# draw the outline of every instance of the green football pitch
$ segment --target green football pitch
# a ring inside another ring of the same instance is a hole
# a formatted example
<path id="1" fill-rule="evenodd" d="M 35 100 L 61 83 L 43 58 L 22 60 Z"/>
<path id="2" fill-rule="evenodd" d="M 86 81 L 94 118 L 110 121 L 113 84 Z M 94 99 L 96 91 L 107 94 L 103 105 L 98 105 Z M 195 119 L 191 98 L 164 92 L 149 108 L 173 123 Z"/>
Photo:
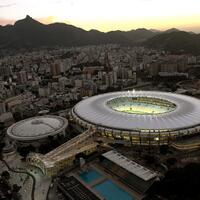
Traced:
<path id="1" fill-rule="evenodd" d="M 172 111 L 172 108 L 164 106 L 148 104 L 144 103 L 136 104 L 138 103 L 131 103 L 133 104 L 129 106 L 125 105 L 121 105 L 114 107 L 113 106 L 114 110 L 116 110 L 122 112 L 133 114 L 145 115 L 156 114 L 160 114 Z"/>

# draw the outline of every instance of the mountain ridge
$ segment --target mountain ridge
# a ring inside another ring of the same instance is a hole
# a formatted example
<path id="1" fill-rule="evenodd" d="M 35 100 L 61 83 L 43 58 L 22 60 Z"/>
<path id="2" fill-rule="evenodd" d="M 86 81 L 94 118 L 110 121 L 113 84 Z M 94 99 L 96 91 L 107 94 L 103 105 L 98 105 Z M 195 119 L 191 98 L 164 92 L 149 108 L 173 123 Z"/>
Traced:
<path id="1" fill-rule="evenodd" d="M 5 26 L 1 27 L 0 32 L 0 47 L 5 48 L 35 47 L 46 46 L 53 46 L 57 45 L 61 46 L 92 45 L 112 43 L 118 43 L 124 45 L 133 45 L 133 44 L 155 35 L 156 34 L 146 29 L 142 29 L 132 30 L 127 32 L 123 31 L 113 31 L 105 33 L 97 30 L 93 30 L 87 31 L 81 28 L 75 27 L 75 26 L 63 23 L 54 23 L 46 25 L 39 22 L 35 20 L 28 15 L 27 14 L 26 18 L 16 21 L 13 25 Z M 146 32 L 143 37 L 142 32 Z"/>
<path id="2" fill-rule="evenodd" d="M 194 54 L 199 55 L 200 53 L 200 34 L 195 34 L 184 31 L 177 31 L 179 32 L 174 32 L 162 33 L 145 41 L 143 44 L 145 46 L 150 48 L 161 49 L 172 52 L 173 53 L 181 53 Z"/>
<path id="3" fill-rule="evenodd" d="M 129 31 L 123 31 L 119 30 L 106 32 L 102 32 L 98 30 L 92 29 L 88 31 L 78 27 L 71 25 L 59 22 L 50 24 L 43 24 L 34 19 L 27 15 L 26 18 L 17 21 L 12 25 L 0 26 L 0 48 L 12 48 L 16 49 L 23 48 L 36 48 L 45 46 L 49 47 L 58 46 L 71 46 L 94 45 L 114 43 L 131 46 L 134 45 L 139 45 L 154 48 L 162 49 L 170 51 L 175 51 L 182 50 L 187 53 L 200 52 L 200 34 L 191 33 L 179 30 L 175 28 L 169 29 L 165 31 L 161 31 L 153 29 L 149 30 L 144 28 L 133 29 Z"/>

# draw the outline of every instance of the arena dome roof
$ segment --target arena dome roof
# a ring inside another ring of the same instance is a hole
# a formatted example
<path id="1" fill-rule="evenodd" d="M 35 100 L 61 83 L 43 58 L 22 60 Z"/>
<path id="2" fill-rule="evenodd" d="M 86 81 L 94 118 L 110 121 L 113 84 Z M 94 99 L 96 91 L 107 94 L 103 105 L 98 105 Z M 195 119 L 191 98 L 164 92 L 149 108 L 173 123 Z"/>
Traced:
<path id="1" fill-rule="evenodd" d="M 63 118 L 59 116 L 54 116 L 48 115 L 46 116 L 39 116 L 31 118 L 26 119 L 18 122 L 14 124 L 7 129 L 7 134 L 13 139 L 21 141 L 30 141 L 42 139 L 49 136 L 53 136 L 61 132 L 67 127 L 68 123 L 67 119 Z"/>
<path id="2" fill-rule="evenodd" d="M 120 130 L 136 131 L 145 130 L 160 130 L 165 131 L 185 129 L 195 127 L 200 125 L 200 100 L 189 96 L 172 93 L 165 92 L 151 91 L 135 91 L 131 92 L 116 92 L 103 94 L 91 97 L 80 102 L 73 107 L 72 113 L 75 117 L 83 121 L 83 122 L 101 127 Z"/>

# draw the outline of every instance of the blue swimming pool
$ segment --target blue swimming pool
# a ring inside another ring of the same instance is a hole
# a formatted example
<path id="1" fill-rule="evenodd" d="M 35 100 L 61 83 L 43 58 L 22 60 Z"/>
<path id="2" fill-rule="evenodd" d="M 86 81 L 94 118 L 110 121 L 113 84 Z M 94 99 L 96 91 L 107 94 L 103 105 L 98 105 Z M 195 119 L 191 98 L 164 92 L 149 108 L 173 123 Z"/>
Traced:
<path id="1" fill-rule="evenodd" d="M 83 172 L 79 175 L 82 180 L 87 183 L 90 183 L 94 181 L 95 180 L 99 179 L 99 178 L 103 176 L 100 174 L 100 173 L 93 169 L 89 169 L 89 170 Z"/>
<path id="2" fill-rule="evenodd" d="M 113 182 L 111 180 L 107 180 L 93 187 L 99 194 L 107 200 L 134 200 L 134 197 L 133 197 L 128 193 L 121 188 Z"/>

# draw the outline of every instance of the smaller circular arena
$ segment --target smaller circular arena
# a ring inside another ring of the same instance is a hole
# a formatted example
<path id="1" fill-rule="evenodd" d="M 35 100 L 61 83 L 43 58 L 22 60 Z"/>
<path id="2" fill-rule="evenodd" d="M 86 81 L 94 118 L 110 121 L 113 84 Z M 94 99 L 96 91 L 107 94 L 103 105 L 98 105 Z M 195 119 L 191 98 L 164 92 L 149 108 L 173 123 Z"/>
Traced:
<path id="1" fill-rule="evenodd" d="M 198 134 L 200 131 L 200 100 L 189 96 L 166 92 L 150 91 L 134 91 L 132 92 L 115 92 L 98 95 L 88 98 L 76 104 L 72 110 L 72 116 L 76 122 L 86 128 L 89 128 L 97 130 L 97 138 L 115 143 L 127 143 L 133 145 L 166 145 L 180 138 L 187 137 L 190 135 Z"/>
<path id="2" fill-rule="evenodd" d="M 65 130 L 68 125 L 68 120 L 59 116 L 47 115 L 45 116 L 39 116 L 26 119 L 18 122 L 14 124 L 7 129 L 7 135 L 12 139 L 18 142 L 26 143 L 37 142 L 47 139 L 50 135 L 54 137 L 58 135 L 65 135 Z"/>

